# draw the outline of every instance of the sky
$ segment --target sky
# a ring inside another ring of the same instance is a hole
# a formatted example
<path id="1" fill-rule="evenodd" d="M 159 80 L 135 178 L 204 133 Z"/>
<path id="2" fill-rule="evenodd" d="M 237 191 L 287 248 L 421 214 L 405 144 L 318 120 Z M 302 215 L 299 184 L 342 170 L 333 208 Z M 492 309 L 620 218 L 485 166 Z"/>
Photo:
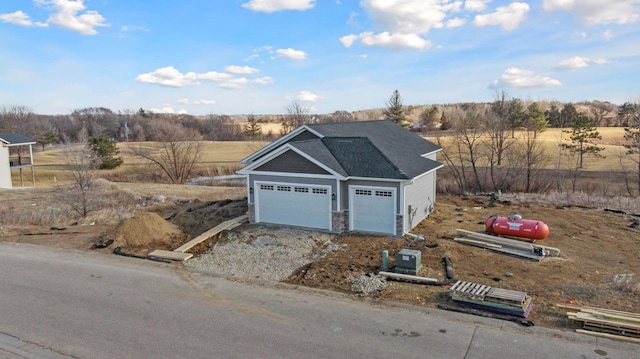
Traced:
<path id="1" fill-rule="evenodd" d="M 0 5 L 0 106 L 24 106 L 39 114 L 67 114 L 86 107 L 105 107 L 114 111 L 184 113 L 198 116 L 212 114 L 284 114 L 295 102 L 310 113 L 327 114 L 337 111 L 354 111 L 385 107 L 395 89 L 399 91 L 404 105 L 422 105 L 494 101 L 501 92 L 523 100 L 573 102 L 597 100 L 619 104 L 640 99 L 640 0 L 541 0 L 513 1 L 489 0 L 65 0 L 1 0 Z"/>

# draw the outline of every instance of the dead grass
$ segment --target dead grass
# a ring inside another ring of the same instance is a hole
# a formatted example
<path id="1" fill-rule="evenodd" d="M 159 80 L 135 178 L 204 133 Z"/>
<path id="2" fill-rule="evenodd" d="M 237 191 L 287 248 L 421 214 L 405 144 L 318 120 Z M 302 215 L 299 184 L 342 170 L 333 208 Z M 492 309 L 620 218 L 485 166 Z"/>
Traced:
<path id="1" fill-rule="evenodd" d="M 615 274 L 611 280 L 611 284 L 615 289 L 634 294 L 640 294 L 640 282 L 634 280 L 634 274 Z"/>
<path id="2" fill-rule="evenodd" d="M 629 168 L 633 169 L 636 165 L 632 156 L 625 156 L 626 149 L 623 146 L 624 142 L 624 128 L 618 127 L 597 128 L 603 138 L 597 142 L 604 149 L 601 153 L 604 157 L 585 156 L 583 169 L 589 171 L 619 171 L 623 168 Z M 538 138 L 549 161 L 546 164 L 544 168 L 551 169 L 556 168 L 558 156 L 559 148 L 563 138 L 569 138 L 568 134 L 562 132 L 562 130 L 557 128 L 551 128 L 539 134 Z M 453 145 L 454 137 L 449 133 L 443 139 L 445 150 L 449 145 Z M 437 137 L 430 135 L 425 138 L 436 143 Z M 516 131 L 516 138 L 522 138 L 521 134 Z M 487 163 L 480 163 L 481 167 Z M 438 135 L 437 131 L 434 135 Z"/>

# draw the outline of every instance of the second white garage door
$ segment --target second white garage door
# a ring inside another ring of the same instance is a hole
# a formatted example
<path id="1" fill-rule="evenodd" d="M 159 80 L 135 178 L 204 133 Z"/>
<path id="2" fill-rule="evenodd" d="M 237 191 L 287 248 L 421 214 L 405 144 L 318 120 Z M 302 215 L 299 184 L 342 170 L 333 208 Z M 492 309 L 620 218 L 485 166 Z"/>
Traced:
<path id="1" fill-rule="evenodd" d="M 395 235 L 396 221 L 396 189 L 384 187 L 352 186 L 349 188 L 350 202 L 350 230 L 357 231 L 385 233 Z"/>
<path id="2" fill-rule="evenodd" d="M 329 186 L 318 186 L 264 182 L 256 182 L 255 186 L 257 189 L 255 194 L 256 222 L 260 222 L 331 230 L 331 192 Z"/>

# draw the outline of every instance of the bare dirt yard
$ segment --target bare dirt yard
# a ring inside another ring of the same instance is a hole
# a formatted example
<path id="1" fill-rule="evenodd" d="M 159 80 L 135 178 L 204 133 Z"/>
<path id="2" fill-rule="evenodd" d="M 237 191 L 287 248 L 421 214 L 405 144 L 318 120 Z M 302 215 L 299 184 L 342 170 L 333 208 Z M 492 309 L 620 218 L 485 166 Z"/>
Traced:
<path id="1" fill-rule="evenodd" d="M 516 196 L 505 195 L 491 207 L 487 196 L 438 196 L 435 213 L 415 228 L 413 233 L 425 236 L 427 245 L 416 241 L 411 249 L 421 250 L 423 266 L 418 275 L 445 280 L 444 257 L 452 259 L 455 279 L 526 292 L 533 297 L 534 307 L 529 319 L 539 326 L 573 331 L 574 327 L 557 303 L 570 303 L 640 313 L 640 231 L 637 216 L 591 208 L 535 203 Z M 48 218 L 55 203 L 51 189 L 27 189 L 15 191 L 0 191 L 0 240 L 111 253 L 118 247 L 122 253 L 144 257 L 155 249 L 173 249 L 225 220 L 244 214 L 247 207 L 242 188 L 173 187 L 112 184 L 109 191 L 128 194 L 132 210 L 75 222 Z M 204 272 L 219 272 L 241 279 L 274 280 L 296 285 L 336 291 L 375 301 L 391 301 L 429 308 L 448 302 L 448 285 L 426 285 L 387 281 L 372 290 L 361 291 L 353 279 L 365 275 L 371 278 L 380 270 L 383 250 L 389 250 L 390 266 L 395 265 L 395 254 L 410 244 L 413 239 L 355 234 L 340 235 L 272 226 L 259 226 L 246 224 L 210 239 L 192 249 L 195 258 L 182 265 Z M 539 263 L 453 242 L 457 229 L 484 231 L 484 220 L 493 215 L 510 215 L 518 213 L 525 218 L 542 220 L 550 226 L 550 236 L 538 243 L 561 249 L 560 257 L 546 257 Z"/>

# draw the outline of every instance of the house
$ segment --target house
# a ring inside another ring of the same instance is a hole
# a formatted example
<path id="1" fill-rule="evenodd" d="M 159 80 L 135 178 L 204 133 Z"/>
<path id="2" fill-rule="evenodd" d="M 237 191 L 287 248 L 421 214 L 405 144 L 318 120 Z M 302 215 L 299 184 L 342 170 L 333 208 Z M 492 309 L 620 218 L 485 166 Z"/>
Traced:
<path id="1" fill-rule="evenodd" d="M 13 189 L 12 176 L 12 170 L 19 170 L 20 176 L 20 184 L 22 188 L 23 184 L 23 169 L 28 168 L 31 170 L 31 178 L 32 186 L 35 187 L 35 181 L 33 169 L 32 153 L 32 145 L 37 143 L 25 136 L 20 134 L 0 134 L 0 188 L 9 189 Z M 28 146 L 28 155 L 25 153 Z M 11 147 L 16 150 L 10 151 Z"/>
<path id="2" fill-rule="evenodd" d="M 241 161 L 246 166 L 237 172 L 247 176 L 248 212 L 251 223 L 268 223 L 313 228 L 337 233 L 350 232 L 367 232 L 400 236 L 410 231 L 433 211 L 436 197 L 436 171 L 443 165 L 435 160 L 440 147 L 405 129 L 388 120 L 311 124 L 302 126 L 261 149 Z"/>

